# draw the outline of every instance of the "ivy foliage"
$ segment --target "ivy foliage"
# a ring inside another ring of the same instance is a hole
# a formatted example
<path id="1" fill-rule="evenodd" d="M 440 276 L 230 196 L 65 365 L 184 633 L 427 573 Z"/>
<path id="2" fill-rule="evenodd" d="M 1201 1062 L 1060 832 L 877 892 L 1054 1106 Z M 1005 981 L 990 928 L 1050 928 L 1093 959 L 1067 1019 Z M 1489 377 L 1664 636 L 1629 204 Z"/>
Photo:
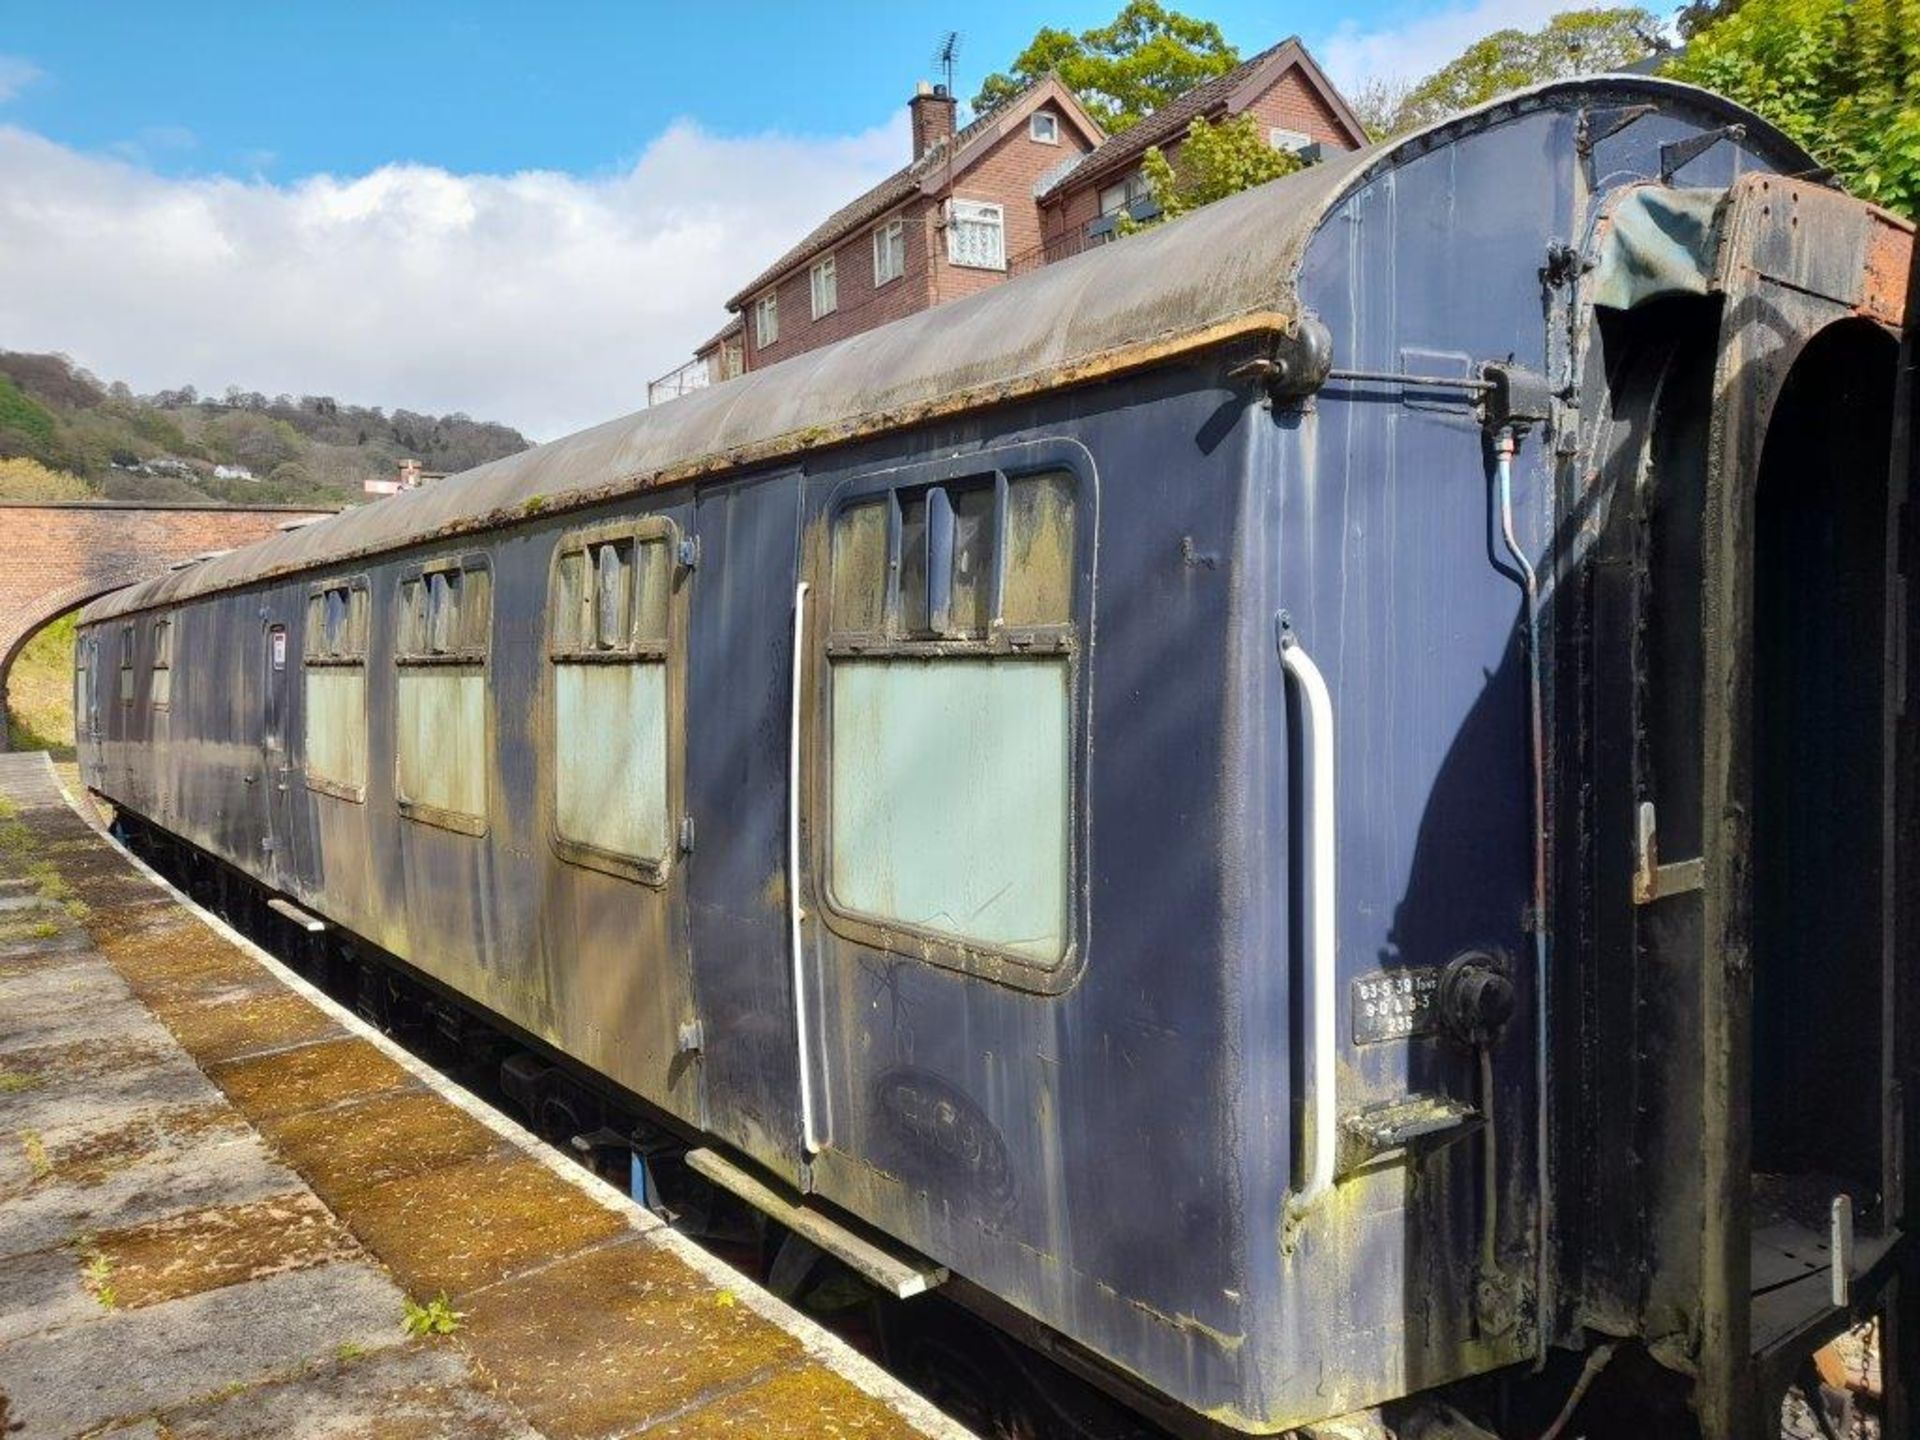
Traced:
<path id="1" fill-rule="evenodd" d="M 1129 0 L 1111 23 L 1076 33 L 1044 26 L 1007 70 L 988 75 L 971 103 L 975 113 L 985 113 L 1053 71 L 1072 90 L 1089 113 L 1110 133 L 1118 133 L 1194 87 L 1235 67 L 1241 58 L 1214 22 L 1195 19 L 1151 0 Z"/>
<path id="2" fill-rule="evenodd" d="M 1920 0 L 1748 0 L 1703 28 L 1661 73 L 1709 88 L 1755 110 L 1833 168 L 1849 191 L 1910 217 L 1920 215 Z"/>
<path id="3" fill-rule="evenodd" d="M 1153 221 L 1137 222 L 1124 213 L 1118 218 L 1117 229 L 1123 235 L 1178 216 L 1227 196 L 1297 171 L 1303 163 L 1296 154 L 1273 147 L 1254 116 L 1246 113 L 1212 122 L 1196 118 L 1170 156 L 1158 146 L 1149 147 L 1142 157 L 1141 173 L 1160 212 Z"/>

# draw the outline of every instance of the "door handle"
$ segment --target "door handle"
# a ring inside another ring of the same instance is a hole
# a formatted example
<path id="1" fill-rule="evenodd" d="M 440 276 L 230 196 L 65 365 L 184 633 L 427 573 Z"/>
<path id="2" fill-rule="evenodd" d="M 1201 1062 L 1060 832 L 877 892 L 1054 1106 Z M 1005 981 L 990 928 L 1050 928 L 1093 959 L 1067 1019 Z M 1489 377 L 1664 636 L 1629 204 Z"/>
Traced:
<path id="1" fill-rule="evenodd" d="M 1296 1219 L 1333 1187 L 1338 1142 L 1336 1094 L 1337 995 L 1335 742 L 1332 698 L 1323 675 L 1300 642 L 1285 611 L 1276 616 L 1277 642 L 1283 670 L 1299 690 L 1303 723 L 1301 737 L 1305 791 L 1302 807 L 1307 833 L 1302 865 L 1308 981 L 1310 1064 L 1309 1096 L 1312 1119 L 1312 1143 L 1307 1185 L 1290 1200 L 1289 1210 Z"/>

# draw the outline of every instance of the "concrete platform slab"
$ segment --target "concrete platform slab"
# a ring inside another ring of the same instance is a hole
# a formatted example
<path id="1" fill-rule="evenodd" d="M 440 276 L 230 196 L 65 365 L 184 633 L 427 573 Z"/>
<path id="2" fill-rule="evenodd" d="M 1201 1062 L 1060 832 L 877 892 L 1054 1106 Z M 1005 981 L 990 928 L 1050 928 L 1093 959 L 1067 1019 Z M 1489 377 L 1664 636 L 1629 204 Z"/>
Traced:
<path id="1" fill-rule="evenodd" d="M 123 1440 L 236 1440 L 255 1436 L 515 1439 L 651 1435 L 926 1436 L 966 1440 L 966 1432 L 819 1328 L 395 1046 L 179 895 L 82 821 L 60 796 L 43 756 L 0 755 L 0 1016 L 0 1413 L 30 1437 L 111 1434 Z M 407 1337 L 404 1315 L 444 1291 L 462 1314 L 454 1334 L 434 1340 Z"/>

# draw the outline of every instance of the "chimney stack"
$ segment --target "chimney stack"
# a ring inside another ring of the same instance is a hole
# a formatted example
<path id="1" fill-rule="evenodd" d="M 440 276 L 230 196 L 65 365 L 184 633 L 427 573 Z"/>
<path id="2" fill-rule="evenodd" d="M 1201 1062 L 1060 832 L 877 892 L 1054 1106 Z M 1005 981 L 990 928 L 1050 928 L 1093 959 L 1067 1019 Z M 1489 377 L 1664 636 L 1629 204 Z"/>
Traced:
<path id="1" fill-rule="evenodd" d="M 913 138 L 913 157 L 916 161 L 936 145 L 950 139 L 954 134 L 957 103 L 944 86 L 920 81 L 910 104 Z"/>

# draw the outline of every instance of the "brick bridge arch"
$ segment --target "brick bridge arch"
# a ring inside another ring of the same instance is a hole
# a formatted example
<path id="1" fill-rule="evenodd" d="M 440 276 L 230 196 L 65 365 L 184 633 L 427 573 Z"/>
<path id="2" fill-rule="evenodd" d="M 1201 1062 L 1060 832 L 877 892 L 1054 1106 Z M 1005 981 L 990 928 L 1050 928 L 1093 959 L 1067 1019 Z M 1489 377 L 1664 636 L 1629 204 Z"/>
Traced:
<path id="1" fill-rule="evenodd" d="M 166 504 L 89 502 L 0 502 L 0 751 L 7 748 L 4 702 L 12 665 L 27 640 L 46 624 L 94 597 L 161 573 L 181 561 L 269 536 L 281 528 L 330 513 L 320 508 L 280 505 Z"/>

